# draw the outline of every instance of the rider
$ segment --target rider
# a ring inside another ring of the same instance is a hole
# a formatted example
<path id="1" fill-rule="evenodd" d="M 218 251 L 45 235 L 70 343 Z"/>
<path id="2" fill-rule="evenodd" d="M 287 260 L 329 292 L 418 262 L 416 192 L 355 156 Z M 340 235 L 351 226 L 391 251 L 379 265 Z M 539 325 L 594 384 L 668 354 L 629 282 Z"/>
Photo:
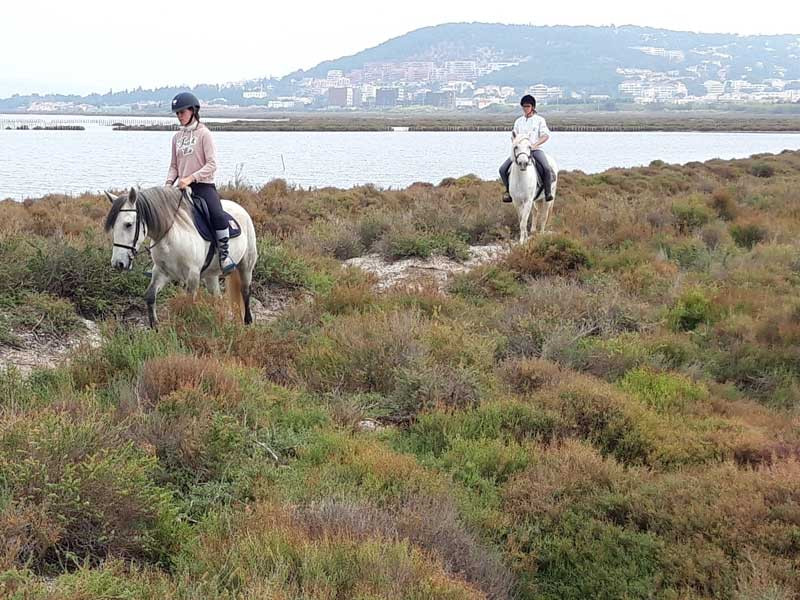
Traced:
<path id="1" fill-rule="evenodd" d="M 536 100 L 531 94 L 525 94 L 520 102 L 524 114 L 515 121 L 512 131 L 517 135 L 528 135 L 532 141 L 531 152 L 544 188 L 546 202 L 553 200 L 551 189 L 552 183 L 552 177 L 545 154 L 539 147 L 549 140 L 550 133 L 544 118 L 536 113 Z M 500 176 L 505 188 L 503 202 L 512 202 L 509 190 L 509 169 L 513 161 L 509 157 L 500 168 Z"/>
<path id="2" fill-rule="evenodd" d="M 228 222 L 223 212 L 219 195 L 214 183 L 214 176 L 216 169 L 216 155 L 214 143 L 209 129 L 201 123 L 199 114 L 200 104 L 198 98 L 190 92 L 181 92 L 174 97 L 171 105 L 172 111 L 176 114 L 181 126 L 173 138 L 171 152 L 171 161 L 165 185 L 172 186 L 177 179 L 181 191 L 190 185 L 192 193 L 205 199 L 209 210 L 211 223 L 216 233 L 217 247 L 220 265 L 223 275 L 227 275 L 236 268 L 236 264 L 229 255 L 229 235 Z"/>

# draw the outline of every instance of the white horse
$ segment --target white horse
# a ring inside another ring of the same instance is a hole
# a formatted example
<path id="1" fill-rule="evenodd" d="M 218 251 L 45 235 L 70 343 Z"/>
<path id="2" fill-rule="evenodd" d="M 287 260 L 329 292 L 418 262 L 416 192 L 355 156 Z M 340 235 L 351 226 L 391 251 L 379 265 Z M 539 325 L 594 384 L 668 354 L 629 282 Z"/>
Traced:
<path id="1" fill-rule="evenodd" d="M 517 135 L 512 132 L 512 163 L 509 180 L 509 192 L 519 215 L 520 243 L 525 243 L 529 236 L 528 221 L 534 207 L 535 211 L 531 228 L 533 232 L 545 233 L 554 200 L 544 202 L 543 189 L 537 194 L 540 184 L 539 176 L 534 164 L 531 147 L 532 143 L 528 135 Z M 552 157 L 546 155 L 553 174 L 551 190 L 554 199 L 556 193 L 558 168 Z"/>
<path id="2" fill-rule="evenodd" d="M 152 244 L 148 249 L 154 263 L 150 284 L 145 293 L 150 326 L 155 327 L 157 323 L 155 304 L 157 294 L 170 280 L 183 284 L 191 295 L 196 295 L 201 278 L 212 295 L 220 295 L 220 268 L 215 254 L 205 270 L 210 243 L 202 238 L 194 224 L 190 198 L 174 187 L 155 187 L 144 190 L 130 189 L 129 193 L 117 197 L 105 192 L 112 204 L 105 223 L 105 229 L 112 232 L 112 266 L 120 270 L 130 270 L 144 238 L 149 236 Z M 227 277 L 226 290 L 234 308 L 248 325 L 252 322 L 250 307 L 250 287 L 257 258 L 256 234 L 250 215 L 239 205 L 229 200 L 222 200 L 222 208 L 240 224 L 242 234 L 229 242 L 230 256 L 237 262 L 237 269 Z"/>

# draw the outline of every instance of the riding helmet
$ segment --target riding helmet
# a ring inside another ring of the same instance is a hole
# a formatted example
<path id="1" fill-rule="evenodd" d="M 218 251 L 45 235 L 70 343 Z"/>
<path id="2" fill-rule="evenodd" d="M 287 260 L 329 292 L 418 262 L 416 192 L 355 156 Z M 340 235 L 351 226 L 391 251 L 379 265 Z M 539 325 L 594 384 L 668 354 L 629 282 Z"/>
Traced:
<path id="1" fill-rule="evenodd" d="M 200 103 L 198 98 L 191 92 L 181 92 L 174 97 L 171 103 L 172 112 L 177 112 L 184 109 L 190 108 L 194 108 L 196 111 L 200 109 Z"/>
<path id="2" fill-rule="evenodd" d="M 527 94 L 522 97 L 522 98 L 519 105 L 530 104 L 535 108 L 536 106 L 536 100 L 532 95 L 528 94 Z"/>

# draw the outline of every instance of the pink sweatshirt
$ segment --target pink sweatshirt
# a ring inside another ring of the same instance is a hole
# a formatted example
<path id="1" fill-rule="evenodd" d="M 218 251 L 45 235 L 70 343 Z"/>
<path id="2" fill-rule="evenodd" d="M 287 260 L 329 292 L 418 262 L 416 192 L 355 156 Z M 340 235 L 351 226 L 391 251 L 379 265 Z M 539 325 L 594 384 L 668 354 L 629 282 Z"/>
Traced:
<path id="1" fill-rule="evenodd" d="M 172 185 L 177 178 L 183 178 L 191 175 L 197 183 L 214 183 L 214 177 L 216 169 L 216 151 L 210 131 L 203 123 L 194 122 L 190 125 L 182 128 L 173 136 L 171 154 L 171 161 L 166 181 L 167 185 Z"/>

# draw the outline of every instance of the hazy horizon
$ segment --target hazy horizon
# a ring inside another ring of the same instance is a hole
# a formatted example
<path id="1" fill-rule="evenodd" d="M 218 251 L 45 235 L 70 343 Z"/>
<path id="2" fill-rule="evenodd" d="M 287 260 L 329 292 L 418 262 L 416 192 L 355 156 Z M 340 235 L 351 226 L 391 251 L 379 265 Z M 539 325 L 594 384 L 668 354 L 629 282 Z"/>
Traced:
<path id="1" fill-rule="evenodd" d="M 636 25 L 670 30 L 747 35 L 796 35 L 785 30 L 800 11 L 781 2 L 764 0 L 758 12 L 731 11 L 721 1 L 702 4 L 680 0 L 671 3 L 669 12 L 653 15 L 651 6 L 629 1 L 600 6 L 588 2 L 565 0 L 556 6 L 538 5 L 527 13 L 511 7 L 448 0 L 435 4 L 415 0 L 386 5 L 376 12 L 373 3 L 358 1 L 333 6 L 318 1 L 288 6 L 252 6 L 240 0 L 229 0 L 224 13 L 215 13 L 216 4 L 201 0 L 190 7 L 184 15 L 153 0 L 141 0 L 130 14 L 114 17 L 108 14 L 108 4 L 92 0 L 69 6 L 51 2 L 15 4 L 3 8 L 7 23 L 13 23 L 0 40 L 0 96 L 55 93 L 73 94 L 106 93 L 110 89 L 154 88 L 169 85 L 221 84 L 269 76 L 280 77 L 299 69 L 308 69 L 321 62 L 356 53 L 420 28 L 455 22 L 476 22 L 530 25 L 605 26 Z"/>

